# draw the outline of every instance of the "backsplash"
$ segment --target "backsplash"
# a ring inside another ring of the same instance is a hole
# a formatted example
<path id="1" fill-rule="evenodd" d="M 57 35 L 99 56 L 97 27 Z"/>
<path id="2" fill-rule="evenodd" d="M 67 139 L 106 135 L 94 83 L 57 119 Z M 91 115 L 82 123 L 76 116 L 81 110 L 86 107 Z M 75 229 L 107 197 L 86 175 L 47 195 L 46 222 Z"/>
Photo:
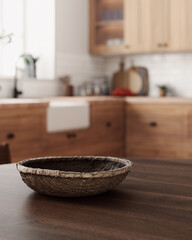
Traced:
<path id="1" fill-rule="evenodd" d="M 149 95 L 156 97 L 158 96 L 157 84 L 166 84 L 170 87 L 169 96 L 192 97 L 192 53 L 178 53 L 176 54 L 162 54 L 140 55 L 130 55 L 125 58 L 126 68 L 128 68 L 133 64 L 136 66 L 143 66 L 148 68 L 150 85 Z M 59 54 L 58 52 L 56 59 L 56 76 L 57 78 L 68 74 L 72 76 L 72 84 L 76 87 L 85 81 L 89 81 L 95 76 L 99 76 L 106 75 L 111 79 L 112 74 L 118 70 L 119 68 L 120 57 L 94 57 L 87 54 L 71 55 Z M 40 97 L 59 96 L 63 95 L 64 89 L 63 85 L 57 80 L 45 80 L 27 79 L 20 85 L 24 93 L 22 97 Z M 0 98 L 11 97 L 13 92 L 13 80 L 5 79 L 0 81 Z"/>
<path id="2" fill-rule="evenodd" d="M 30 79 L 26 79 L 21 82 L 20 80 L 18 83 L 18 89 L 22 91 L 24 93 L 19 97 L 22 98 L 37 98 L 46 97 L 59 96 L 63 95 L 64 89 L 63 85 L 58 81 L 56 80 L 50 80 Z M 2 80 L 1 78 L 0 83 L 0 98 L 8 98 L 13 97 L 13 91 L 14 83 L 13 79 L 6 79 Z"/>
<path id="3" fill-rule="evenodd" d="M 169 95 L 171 96 L 188 97 L 192 97 L 192 53 L 176 53 L 174 54 L 161 54 L 139 55 L 132 55 L 125 58 L 126 68 L 128 68 L 133 64 L 136 66 L 143 66 L 148 68 L 149 72 L 149 78 L 150 86 L 149 95 L 154 97 L 158 96 L 157 84 L 166 84 L 170 87 Z M 119 63 L 122 58 L 114 57 L 112 58 L 107 58 L 105 61 L 105 74 L 111 78 L 112 74 L 119 69 Z"/>
<path id="4" fill-rule="evenodd" d="M 56 72 L 57 78 L 67 75 L 71 75 L 72 79 L 72 83 L 75 88 L 75 89 L 81 84 L 86 81 L 89 81 L 93 79 L 93 77 L 102 76 L 105 74 L 105 64 L 106 60 L 104 58 L 100 57 L 94 57 L 87 54 L 81 55 L 69 55 L 58 53 L 56 59 Z"/>

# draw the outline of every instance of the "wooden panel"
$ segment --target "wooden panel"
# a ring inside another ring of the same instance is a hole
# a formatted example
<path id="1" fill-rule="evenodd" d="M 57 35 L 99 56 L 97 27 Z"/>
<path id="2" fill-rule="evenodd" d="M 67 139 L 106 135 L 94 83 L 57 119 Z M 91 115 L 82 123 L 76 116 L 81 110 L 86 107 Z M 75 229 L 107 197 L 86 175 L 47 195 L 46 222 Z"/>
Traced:
<path id="1" fill-rule="evenodd" d="M 161 50 L 163 45 L 165 41 L 165 26 L 167 23 L 168 22 L 167 17 L 167 9 L 165 9 L 166 5 L 166 0 L 151 0 L 151 26 L 152 34 L 151 32 L 152 46 L 152 50 L 156 51 Z"/>
<path id="2" fill-rule="evenodd" d="M 139 16 L 138 7 L 138 1 L 136 0 L 125 0 L 124 13 L 125 17 L 124 21 L 125 35 L 125 46 L 128 51 L 130 49 L 132 52 L 133 50 L 138 48 L 139 43 L 138 26 L 139 22 L 138 21 Z"/>
<path id="3" fill-rule="evenodd" d="M 151 50 L 151 41 L 152 43 L 151 36 L 151 22 L 152 18 L 151 17 L 151 13 L 152 9 L 151 8 L 151 4 L 150 0 L 144 0 L 146 1 L 140 0 L 138 0 L 138 21 L 138 51 L 141 52 L 150 52 Z"/>
<path id="4" fill-rule="evenodd" d="M 185 22 L 186 18 L 185 11 L 185 0 L 169 0 L 169 30 L 170 32 L 168 42 L 169 44 L 167 48 L 169 49 L 167 50 L 178 51 L 179 49 L 181 50 L 185 50 L 186 48 L 184 41 L 184 38 L 183 40 L 185 33 L 184 34 L 185 26 Z"/>
<path id="5" fill-rule="evenodd" d="M 14 119 L 8 119 L 0 120 L 0 142 L 5 142 L 9 143 L 10 147 L 12 162 L 16 162 L 19 160 L 23 160 L 24 158 L 28 158 L 32 157 L 37 156 L 40 151 L 40 145 L 41 133 L 40 128 L 41 124 L 41 118 L 39 117 L 33 117 L 29 118 L 25 117 L 24 118 Z"/>
<path id="6" fill-rule="evenodd" d="M 107 155 L 122 156 L 123 152 L 123 102 L 108 102 L 103 101 L 99 102 L 91 103 L 91 127 L 87 129 L 76 131 L 72 131 L 59 133 L 55 133 L 51 134 L 45 133 L 43 137 L 44 141 L 43 140 L 44 155 L 102 155 Z"/>
<path id="7" fill-rule="evenodd" d="M 184 36 L 183 42 L 184 40 L 184 47 L 189 50 L 190 49 L 191 51 L 192 47 L 192 27 L 191 29 L 192 23 L 192 16 L 191 12 L 192 6 L 192 0 L 183 0 L 183 4 L 185 4 L 184 12 L 185 16 L 185 29 L 184 27 L 185 31 L 185 32 L 183 36 Z"/>
<path id="8" fill-rule="evenodd" d="M 90 52 L 93 54 L 109 54 L 122 53 L 125 51 L 124 47 L 124 43 L 116 45 L 117 44 L 115 44 L 111 46 L 106 42 L 109 40 L 119 39 L 123 40 L 124 36 L 123 19 L 119 20 L 113 20 L 114 13 L 113 15 L 112 13 L 113 11 L 117 11 L 122 10 L 123 12 L 123 0 L 115 1 L 117 0 L 90 0 Z M 112 18 L 113 19 L 105 19 L 105 17 L 109 17 L 111 14 Z"/>
<path id="9" fill-rule="evenodd" d="M 31 109 L 30 107 L 25 109 L 15 107 L 14 109 L 6 108 L 1 109 L 0 130 L 0 142 L 5 142 L 9 143 L 10 147 L 11 157 L 12 162 L 17 162 L 26 158 L 38 157 L 41 151 L 42 151 L 41 146 L 41 140 L 42 134 L 45 130 L 45 125 L 44 125 L 46 113 L 46 107 L 40 108 L 35 108 Z"/>
<path id="10" fill-rule="evenodd" d="M 153 105 L 148 104 L 136 105 L 127 105 L 126 130 L 126 155 L 134 157 L 143 157 L 166 158 L 182 158 L 183 148 L 182 144 L 182 140 L 185 140 L 188 134 L 187 132 L 188 130 L 187 116 L 188 112 L 187 108 L 180 107 L 173 105 L 159 105 L 161 104 Z"/>
<path id="11" fill-rule="evenodd" d="M 91 52 L 98 54 L 119 54 L 140 53 L 163 52 L 192 51 L 192 29 L 191 31 L 192 19 L 191 13 L 192 5 L 192 0 L 129 0 L 119 1 L 115 0 L 111 1 L 102 1 L 90 0 L 90 38 Z M 109 25 L 105 27 L 96 27 L 102 9 L 110 9 L 119 8 L 123 6 L 124 12 L 124 18 L 121 23 Z M 106 46 L 106 39 L 110 39 L 113 38 L 124 38 L 124 44 L 117 46 Z M 123 1 L 124 5 L 122 6 Z"/>

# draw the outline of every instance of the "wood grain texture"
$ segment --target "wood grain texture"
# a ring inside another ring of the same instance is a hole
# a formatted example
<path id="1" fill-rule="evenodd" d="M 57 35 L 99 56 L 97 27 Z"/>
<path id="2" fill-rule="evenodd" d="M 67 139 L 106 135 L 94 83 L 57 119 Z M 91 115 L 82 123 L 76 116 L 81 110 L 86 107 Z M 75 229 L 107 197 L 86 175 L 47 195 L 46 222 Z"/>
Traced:
<path id="1" fill-rule="evenodd" d="M 127 179 L 113 190 L 97 196 L 85 198 L 61 198 L 49 197 L 35 193 L 24 185 L 14 165 L 6 165 L 0 166 L 0 189 L 1 195 L 0 202 L 1 206 L 0 211 L 0 239 L 7 240 L 42 240 L 40 239 L 58 240 L 62 239 L 79 240 L 91 239 L 130 240 L 191 240 L 192 230 L 192 178 L 191 174 L 192 162 L 185 160 L 133 160 L 134 167 Z"/>
<path id="2" fill-rule="evenodd" d="M 15 106 L 12 110 L 10 107 L 1 109 L 0 130 L 0 142 L 5 142 L 9 143 L 11 155 L 12 162 L 17 162 L 26 158 L 34 157 L 38 157 L 42 150 L 41 147 L 41 140 L 43 131 L 45 126 L 42 126 L 42 123 L 45 118 L 46 106 L 40 106 L 42 104 L 31 107 L 19 107 Z"/>
<path id="3" fill-rule="evenodd" d="M 119 156 L 119 157 L 123 155 L 123 125 L 124 103 L 121 101 L 107 102 L 109 101 L 101 101 L 97 102 L 90 102 L 91 110 L 91 124 L 90 128 L 82 130 L 69 131 L 65 132 L 49 134 L 44 131 L 42 144 L 44 149 L 43 150 L 43 156 L 55 155 L 56 156 L 81 155 L 114 156 Z"/>
<path id="4" fill-rule="evenodd" d="M 104 1 L 90 0 L 90 53 L 104 55 L 130 54 L 137 53 L 186 52 L 191 51 L 192 47 L 191 41 L 192 37 L 191 24 L 192 20 L 191 13 L 192 0 L 123 0 Z M 109 30 L 105 27 L 100 27 L 98 32 L 96 29 L 96 24 L 98 16 L 99 15 L 97 9 L 99 9 L 99 13 L 106 10 L 114 9 L 114 5 L 119 10 L 118 4 L 121 5 L 123 1 L 124 19 L 119 28 L 114 25 L 116 24 L 111 24 L 113 28 Z M 124 40 L 124 44 L 117 46 L 107 46 L 105 39 L 123 38 Z"/>
<path id="5" fill-rule="evenodd" d="M 177 158 L 179 159 L 187 157 L 187 151 L 190 151 L 186 147 L 189 140 L 188 135 L 189 128 L 188 127 L 188 118 L 189 106 L 180 106 L 172 104 L 155 104 L 146 104 L 148 103 L 140 105 L 138 104 L 127 104 L 126 109 L 126 133 L 125 148 L 126 156 L 131 157 L 161 158 Z"/>

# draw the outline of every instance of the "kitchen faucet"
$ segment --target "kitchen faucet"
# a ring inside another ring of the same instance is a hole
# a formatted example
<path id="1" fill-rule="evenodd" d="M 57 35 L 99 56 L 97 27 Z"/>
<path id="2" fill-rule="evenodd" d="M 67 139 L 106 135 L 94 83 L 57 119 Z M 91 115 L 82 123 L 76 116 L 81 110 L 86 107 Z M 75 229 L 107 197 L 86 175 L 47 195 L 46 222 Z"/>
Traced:
<path id="1" fill-rule="evenodd" d="M 24 54 L 20 55 L 16 63 L 15 71 L 14 84 L 14 90 L 13 92 L 14 98 L 18 98 L 18 96 L 22 94 L 22 91 L 19 90 L 17 85 L 18 81 L 18 75 L 17 77 L 18 69 L 17 65 L 20 59 L 22 58 L 24 59 L 26 63 L 25 64 L 25 74 L 27 77 L 31 77 L 32 78 L 36 77 L 35 74 L 35 65 L 34 60 L 32 56 L 33 55 L 27 54 Z"/>

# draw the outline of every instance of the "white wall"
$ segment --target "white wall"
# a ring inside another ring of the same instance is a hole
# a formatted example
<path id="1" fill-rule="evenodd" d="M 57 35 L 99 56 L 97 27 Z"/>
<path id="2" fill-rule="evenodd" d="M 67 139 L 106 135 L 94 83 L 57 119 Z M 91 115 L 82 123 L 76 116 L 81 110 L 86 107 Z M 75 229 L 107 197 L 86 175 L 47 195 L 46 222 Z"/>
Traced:
<path id="1" fill-rule="evenodd" d="M 89 0 L 56 0 L 56 77 L 59 77 L 68 74 L 72 76 L 74 86 L 77 86 L 83 82 L 91 80 L 93 76 L 103 75 L 104 71 L 104 59 L 101 57 L 94 57 L 89 55 Z"/>
<path id="2" fill-rule="evenodd" d="M 55 0 L 24 0 L 25 2 L 25 52 L 33 55 L 36 57 L 41 57 L 37 63 L 37 77 L 40 78 L 53 79 L 55 76 Z"/>

